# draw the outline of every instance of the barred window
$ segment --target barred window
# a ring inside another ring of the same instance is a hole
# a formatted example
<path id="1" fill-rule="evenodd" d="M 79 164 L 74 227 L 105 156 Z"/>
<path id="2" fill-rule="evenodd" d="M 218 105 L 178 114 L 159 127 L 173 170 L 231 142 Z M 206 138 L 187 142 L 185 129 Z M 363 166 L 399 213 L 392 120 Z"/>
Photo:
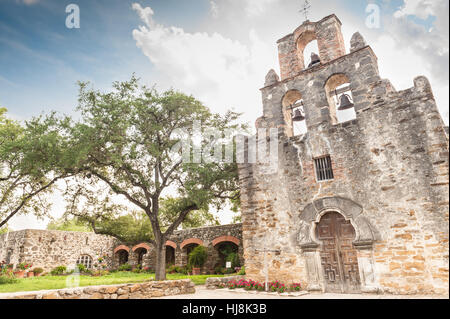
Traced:
<path id="1" fill-rule="evenodd" d="M 84 265 L 87 269 L 90 269 L 92 266 L 92 258 L 88 255 L 81 255 L 78 259 L 76 264 L 78 265 L 80 264 Z"/>
<path id="2" fill-rule="evenodd" d="M 330 156 L 326 156 L 324 157 L 318 158 L 314 160 L 315 164 L 316 175 L 317 181 L 325 181 L 334 179 L 331 158 Z"/>

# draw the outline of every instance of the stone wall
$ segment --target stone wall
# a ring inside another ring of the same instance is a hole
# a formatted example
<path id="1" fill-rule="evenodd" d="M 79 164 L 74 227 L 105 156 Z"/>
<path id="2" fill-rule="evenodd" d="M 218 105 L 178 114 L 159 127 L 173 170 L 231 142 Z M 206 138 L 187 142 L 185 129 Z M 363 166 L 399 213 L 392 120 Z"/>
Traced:
<path id="1" fill-rule="evenodd" d="M 134 284 L 126 284 L 106 286 L 95 286 L 56 290 L 41 292 L 27 292 L 0 294 L 0 299 L 149 299 L 157 297 L 178 295 L 195 293 L 195 285 L 190 279 L 185 280 L 167 281 L 158 282 L 152 281 Z"/>
<path id="2" fill-rule="evenodd" d="M 270 280 L 280 280 L 286 282 L 302 282 L 311 290 L 326 290 L 320 254 L 321 243 L 315 237 L 316 225 L 328 211 L 338 212 L 351 222 L 357 234 L 353 245 L 357 251 L 361 290 L 369 292 L 382 291 L 397 294 L 448 293 L 448 215 L 449 209 L 448 194 L 448 138 L 428 80 L 423 77 L 416 78 L 411 89 L 397 92 L 389 82 L 379 77 L 377 58 L 358 33 L 352 44 L 352 52 L 298 73 L 292 77 L 282 76 L 281 82 L 272 70 L 266 79 L 266 85 L 262 90 L 264 116 L 257 121 L 257 128 L 275 128 L 279 129 L 278 158 L 275 171 L 268 169 L 270 164 L 239 164 L 242 208 L 244 257 L 247 277 L 261 281 L 264 277 L 263 249 L 268 242 L 272 251 L 268 253 Z M 343 123 L 336 123 L 333 114 L 337 111 L 327 102 L 326 82 L 335 74 L 344 74 L 350 81 L 357 119 Z M 291 136 L 282 103 L 284 96 L 291 90 L 297 90 L 303 98 L 308 132 L 300 136 Z M 334 180 L 317 182 L 313 160 L 326 155 L 331 157 L 334 175 Z"/>
<path id="3" fill-rule="evenodd" d="M 93 264 L 97 262 L 98 258 L 105 257 L 108 267 L 112 267 L 113 255 L 113 247 L 117 246 L 119 242 L 115 239 L 109 236 L 97 235 L 93 233 L 57 231 L 39 230 L 24 230 L 0 235 L 0 260 L 16 265 L 23 262 L 33 264 L 33 268 L 40 267 L 47 271 L 61 265 L 69 267 L 74 267 L 78 259 L 81 255 L 87 255 L 91 257 Z"/>
<path id="4" fill-rule="evenodd" d="M 0 260 L 16 265 L 23 262 L 33 264 L 33 268 L 40 267 L 47 271 L 61 265 L 71 268 L 75 267 L 78 258 L 83 255 L 91 256 L 93 265 L 103 256 L 108 268 L 117 268 L 124 262 L 120 260 L 120 254 L 124 253 L 127 257 L 126 262 L 133 266 L 139 264 L 139 254 L 143 253 L 141 263 L 143 267 L 155 268 L 155 251 L 151 243 L 141 243 L 134 245 L 126 245 L 111 237 L 92 233 L 39 230 L 23 230 L 0 235 Z M 206 227 L 176 231 L 169 239 L 167 243 L 167 250 L 172 249 L 173 255 L 172 263 L 178 266 L 186 266 L 188 258 L 187 253 L 189 248 L 198 244 L 205 246 L 208 251 L 208 258 L 203 270 L 210 274 L 221 260 L 219 251 L 221 243 L 231 243 L 236 249 L 240 258 L 241 265 L 244 265 L 242 242 L 242 224 L 237 224 Z"/>
<path id="5" fill-rule="evenodd" d="M 231 243 L 236 249 L 239 256 L 241 265 L 244 264 L 242 241 L 242 224 L 232 224 L 226 225 L 205 227 L 175 231 L 166 244 L 166 250 L 170 250 L 167 256 L 173 253 L 174 257 L 173 264 L 181 267 L 186 265 L 188 261 L 188 251 L 192 246 L 201 245 L 206 247 L 208 252 L 208 257 L 206 263 L 203 268 L 203 273 L 212 273 L 217 265 L 221 264 L 220 251 L 220 244 L 227 243 Z M 128 251 L 130 264 L 135 265 L 138 263 L 138 257 L 139 247 L 145 247 L 146 253 L 143 257 L 143 267 L 154 267 L 155 261 L 155 251 L 151 243 L 141 243 L 134 246 L 120 245 L 120 249 Z M 115 258 L 116 267 L 119 259 Z M 170 260 L 165 261 L 169 264 Z"/>
<path id="6" fill-rule="evenodd" d="M 211 277 L 207 278 L 206 283 L 206 288 L 211 290 L 216 289 L 221 287 L 218 286 L 225 286 L 228 282 L 233 281 L 238 281 L 247 277 L 239 275 L 238 276 L 220 277 Z"/>

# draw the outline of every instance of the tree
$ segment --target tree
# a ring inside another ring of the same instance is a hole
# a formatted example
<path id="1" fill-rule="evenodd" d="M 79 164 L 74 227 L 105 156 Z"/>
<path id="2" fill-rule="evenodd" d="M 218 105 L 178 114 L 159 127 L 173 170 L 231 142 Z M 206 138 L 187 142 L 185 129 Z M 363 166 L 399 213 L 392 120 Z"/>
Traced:
<path id="1" fill-rule="evenodd" d="M 68 219 L 64 218 L 59 218 L 61 219 L 54 220 L 48 223 L 47 228 L 47 230 L 70 231 L 79 232 L 92 232 L 92 229 L 88 223 L 77 218 Z"/>
<path id="2" fill-rule="evenodd" d="M 202 210 L 208 210 L 210 205 L 221 206 L 226 200 L 239 197 L 237 166 L 234 160 L 230 163 L 203 162 L 193 163 L 184 161 L 186 154 L 173 150 L 185 141 L 184 131 L 189 135 L 193 134 L 196 121 L 202 123 L 203 127 L 213 128 L 223 131 L 227 129 L 241 129 L 240 125 L 234 124 L 239 114 L 229 112 L 223 116 L 211 113 L 202 103 L 191 96 L 172 90 L 159 93 L 155 89 L 141 86 L 133 76 L 130 81 L 113 83 L 113 92 L 103 93 L 88 87 L 88 83 L 80 83 L 79 106 L 82 116 L 82 121 L 62 127 L 72 138 L 70 149 L 79 159 L 73 169 L 81 173 L 85 183 L 99 187 L 108 186 L 110 193 L 104 196 L 102 201 L 93 193 L 87 196 L 87 201 L 97 201 L 96 207 L 106 208 L 97 210 L 97 214 L 107 216 L 117 212 L 110 195 L 118 195 L 145 213 L 150 222 L 153 237 L 149 241 L 153 243 L 156 251 L 156 280 L 165 280 L 165 244 L 167 239 L 182 223 L 191 212 Z M 163 199 L 168 197 L 168 193 L 176 194 L 170 202 L 171 218 L 161 217 Z M 69 193 L 75 197 L 85 192 L 78 189 Z M 211 146 L 214 141 L 203 139 L 202 144 Z M 189 152 L 188 157 L 195 157 L 195 153 Z"/>
<path id="3" fill-rule="evenodd" d="M 64 147 L 64 139 L 58 134 L 58 121 L 53 114 L 46 117 L 39 117 L 25 123 L 24 128 L 17 122 L 5 117 L 6 109 L 0 108 L 0 227 L 4 226 L 12 217 L 19 213 L 23 214 L 32 213 L 39 217 L 43 216 L 48 210 L 50 204 L 46 195 L 52 190 L 59 179 L 69 176 L 71 175 L 63 169 L 55 169 L 55 167 L 63 167 L 61 160 L 65 158 L 62 153 Z"/>
<path id="4" fill-rule="evenodd" d="M 122 212 L 126 211 L 125 207 L 114 212 L 104 206 L 105 202 L 101 202 L 102 206 L 96 209 L 97 202 L 89 201 L 89 205 L 84 202 L 80 205 L 80 194 L 78 194 L 76 200 L 72 200 L 64 217 L 49 224 L 47 229 L 71 231 L 92 231 L 98 234 L 113 236 L 122 242 L 130 245 L 134 245 L 143 242 L 147 242 L 154 239 L 151 224 L 147 215 L 142 211 L 135 211 L 131 213 L 123 214 Z M 218 221 L 214 215 L 206 211 L 192 211 L 181 224 L 181 228 L 193 228 L 208 225 L 219 225 Z M 160 213 L 159 218 L 161 222 L 161 229 L 164 231 L 177 218 L 176 211 L 171 210 L 171 205 L 175 199 L 169 198 L 167 199 L 161 199 Z M 98 199 L 97 195 L 89 199 Z"/>
<path id="5" fill-rule="evenodd" d="M 0 230 L 0 235 L 3 234 L 8 233 L 6 232 L 10 232 L 13 231 L 6 226 L 3 227 L 1 227 Z"/>

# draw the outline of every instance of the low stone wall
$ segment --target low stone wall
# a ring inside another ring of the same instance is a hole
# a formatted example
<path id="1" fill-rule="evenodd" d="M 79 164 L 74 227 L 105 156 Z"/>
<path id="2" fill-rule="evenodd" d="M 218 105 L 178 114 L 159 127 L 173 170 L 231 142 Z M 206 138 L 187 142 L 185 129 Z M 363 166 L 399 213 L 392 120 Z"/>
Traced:
<path id="1" fill-rule="evenodd" d="M 0 299 L 148 299 L 156 297 L 169 296 L 185 294 L 191 294 L 195 293 L 195 284 L 189 279 L 184 280 L 164 281 L 152 281 L 140 283 L 102 286 L 95 286 L 74 288 L 48 291 L 32 292 L 22 292 L 6 294 L 0 294 Z"/>
<path id="2" fill-rule="evenodd" d="M 228 282 L 233 280 L 238 281 L 242 279 L 245 279 L 245 276 L 241 275 L 237 275 L 239 276 L 221 277 L 213 277 L 207 278 L 206 283 L 206 288 L 209 289 L 215 289 L 219 288 L 219 285 L 226 285 Z"/>

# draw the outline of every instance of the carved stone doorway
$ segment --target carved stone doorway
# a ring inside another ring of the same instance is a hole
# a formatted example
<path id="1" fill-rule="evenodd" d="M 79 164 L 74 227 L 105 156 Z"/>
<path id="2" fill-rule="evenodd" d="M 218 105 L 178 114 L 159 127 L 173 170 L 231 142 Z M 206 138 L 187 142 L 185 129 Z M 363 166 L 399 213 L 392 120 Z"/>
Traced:
<path id="1" fill-rule="evenodd" d="M 361 286 L 359 273 L 357 252 L 353 245 L 354 240 L 356 235 L 355 230 L 350 221 L 348 221 L 340 214 L 336 212 L 329 212 L 322 216 L 316 227 L 316 238 L 322 243 L 320 253 L 322 267 L 325 284 L 325 291 L 335 293 L 357 293 L 361 292 Z"/>

